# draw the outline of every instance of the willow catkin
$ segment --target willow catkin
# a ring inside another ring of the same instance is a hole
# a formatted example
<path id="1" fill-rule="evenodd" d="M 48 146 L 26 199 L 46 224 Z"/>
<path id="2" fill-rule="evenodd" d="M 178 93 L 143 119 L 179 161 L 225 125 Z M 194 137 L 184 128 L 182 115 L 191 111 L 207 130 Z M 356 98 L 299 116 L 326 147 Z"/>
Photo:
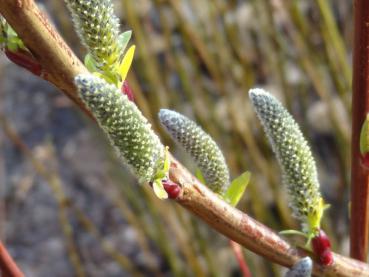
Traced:
<path id="1" fill-rule="evenodd" d="M 126 95 L 113 85 L 111 85 L 99 78 L 89 74 L 81 74 L 74 79 L 81 98 L 93 114 L 101 127 L 104 131 L 119 154 L 127 164 L 129 164 L 141 182 L 147 182 L 152 181 L 156 172 L 162 167 L 164 159 L 164 148 L 159 139 L 153 131 L 147 120 L 141 113 L 133 102 L 128 99 Z"/>
<path id="2" fill-rule="evenodd" d="M 310 148 L 301 131 L 298 125 L 288 112 L 277 99 L 262 89 L 252 89 L 249 93 L 251 101 L 268 137 L 274 151 L 276 155 L 283 174 L 283 180 L 287 187 L 290 198 L 290 206 L 293 210 L 293 214 L 302 224 L 304 233 L 310 233 L 319 227 L 322 213 L 322 200 L 319 188 L 316 166 Z"/>
<path id="3" fill-rule="evenodd" d="M 186 117 L 174 111 L 164 109 L 160 109 L 159 116 L 160 121 L 175 141 L 179 143 L 191 156 L 196 162 L 200 169 L 203 173 L 208 186 L 215 192 L 222 193 L 226 190 L 230 183 L 229 176 L 229 171 L 222 152 L 212 138 L 206 133 L 195 123 Z"/>
<path id="4" fill-rule="evenodd" d="M 311 258 L 307 256 L 301 259 L 293 265 L 293 267 L 286 273 L 284 277 L 310 277 L 312 273 L 313 263 Z"/>
<path id="5" fill-rule="evenodd" d="M 119 19 L 114 14 L 113 5 L 111 0 L 65 0 L 70 11 L 78 34 L 82 42 L 89 52 L 95 61 L 98 67 L 103 69 L 118 63 L 122 57 L 123 51 L 119 42 Z"/>

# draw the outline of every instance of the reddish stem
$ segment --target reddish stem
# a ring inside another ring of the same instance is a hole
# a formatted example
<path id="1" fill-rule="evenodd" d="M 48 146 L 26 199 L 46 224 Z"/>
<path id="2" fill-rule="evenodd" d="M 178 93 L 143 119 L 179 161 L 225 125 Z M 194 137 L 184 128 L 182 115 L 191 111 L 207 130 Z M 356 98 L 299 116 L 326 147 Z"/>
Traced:
<path id="1" fill-rule="evenodd" d="M 369 2 L 365 0 L 354 0 L 354 18 L 355 22 L 354 35 L 353 73 L 352 116 L 352 158 L 351 193 L 351 212 L 350 237 L 351 247 L 350 251 L 351 257 L 362 261 L 366 261 L 368 250 L 368 231 L 369 209 L 369 170 L 362 166 L 360 161 L 359 140 L 361 127 L 369 110 Z"/>
<path id="2" fill-rule="evenodd" d="M 0 240 L 0 267 L 2 275 L 0 276 L 7 277 L 23 277 L 24 275 L 18 267 L 12 258 L 9 254 L 2 242 Z"/>
<path id="3" fill-rule="evenodd" d="M 41 66 L 33 56 L 28 52 L 24 50 L 19 49 L 18 51 L 14 52 L 8 49 L 5 49 L 5 53 L 9 60 L 18 65 L 26 69 L 35 75 L 40 77 L 42 73 L 42 68 Z"/>
<path id="4" fill-rule="evenodd" d="M 239 265 L 243 277 L 251 277 L 251 273 L 245 260 L 243 255 L 241 246 L 237 243 L 231 240 L 229 241 L 232 251 L 233 251 Z"/>

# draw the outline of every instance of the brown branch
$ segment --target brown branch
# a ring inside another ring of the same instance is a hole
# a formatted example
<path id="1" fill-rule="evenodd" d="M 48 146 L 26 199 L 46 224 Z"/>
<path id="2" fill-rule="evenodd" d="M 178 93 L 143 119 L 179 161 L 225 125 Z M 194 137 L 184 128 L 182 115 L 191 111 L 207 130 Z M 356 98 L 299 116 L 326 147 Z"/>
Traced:
<path id="1" fill-rule="evenodd" d="M 368 224 L 369 216 L 369 170 L 364 167 L 360 162 L 360 157 L 359 144 L 361 127 L 369 110 L 369 2 L 365 0 L 354 0 L 354 19 L 355 23 L 354 40 L 353 71 L 352 117 L 352 154 L 351 193 L 351 200 L 350 251 L 351 257 L 362 261 L 366 261 L 368 250 L 368 238 L 369 228 Z"/>
<path id="2" fill-rule="evenodd" d="M 292 248 L 289 244 L 267 227 L 258 222 L 252 218 L 231 206 L 222 200 L 205 186 L 198 181 L 189 171 L 173 158 L 170 173 L 171 180 L 180 185 L 182 190 L 176 201 L 194 214 L 199 217 L 213 228 L 232 240 L 242 245 L 255 253 L 264 257 L 271 261 L 290 268 L 298 259 L 311 254 L 304 251 Z M 324 267 L 314 264 L 314 273 L 318 276 L 369 276 L 369 265 L 335 254 L 334 257 L 334 263 L 332 266 Z"/>
<path id="3" fill-rule="evenodd" d="M 285 266 L 290 267 L 299 259 L 309 253 L 292 248 L 288 243 L 270 229 L 223 201 L 203 185 L 176 160 L 172 158 L 170 173 L 171 180 L 181 186 L 181 191 L 176 201 L 218 231 L 234 241 L 275 263 Z M 87 71 L 66 45 L 45 20 L 32 0 L 0 0 L 0 11 L 32 51 L 35 57 L 39 59 L 41 66 L 46 69 L 49 74 L 48 79 L 63 91 L 68 97 L 72 98 L 79 107 L 83 108 L 73 83 L 74 76 Z M 322 267 L 316 264 L 314 266 L 314 273 L 318 276 L 369 276 L 369 265 L 335 254 L 335 260 L 333 265 L 328 267 Z"/>
<path id="4" fill-rule="evenodd" d="M 24 275 L 18 267 L 12 258 L 9 254 L 2 242 L 0 240 L 0 270 L 1 276 L 6 277 L 23 277 Z"/>

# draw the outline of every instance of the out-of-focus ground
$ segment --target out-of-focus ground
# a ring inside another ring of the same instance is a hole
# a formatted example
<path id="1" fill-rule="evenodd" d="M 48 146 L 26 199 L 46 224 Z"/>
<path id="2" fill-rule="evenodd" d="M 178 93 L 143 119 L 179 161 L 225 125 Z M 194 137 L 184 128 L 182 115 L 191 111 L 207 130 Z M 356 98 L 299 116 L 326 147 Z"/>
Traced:
<path id="1" fill-rule="evenodd" d="M 331 206 L 323 224 L 332 239 L 334 251 L 348 254 L 349 163 L 352 17 L 352 4 L 344 0 L 286 1 L 275 0 L 231 1 L 182 0 L 152 1 L 115 0 L 116 14 L 121 18 L 122 30 L 132 29 L 137 49 L 133 67 L 127 79 L 135 92 L 136 102 L 174 154 L 191 169 L 196 170 L 188 157 L 170 141 L 158 124 L 156 114 L 161 107 L 174 109 L 196 120 L 221 146 L 234 178 L 247 169 L 252 172 L 252 179 L 240 208 L 276 231 L 298 228 L 290 213 L 278 166 L 259 123 L 248 101 L 247 91 L 252 87 L 263 87 L 283 101 L 301 126 L 312 147 L 317 162 L 323 195 Z M 4 128 L 0 129 L 0 177 L 1 217 L 0 234 L 14 258 L 27 276 L 47 277 L 54 276 L 240 276 L 236 261 L 225 238 L 217 234 L 174 203 L 157 200 L 147 186 L 138 186 L 136 180 L 117 159 L 100 130 L 54 87 L 9 62 L 0 55 L 0 119 Z M 63 1 L 43 1 L 46 9 L 68 43 L 82 59 L 85 52 L 78 41 Z M 254 276 L 280 276 L 284 270 L 245 250 L 244 254 Z"/>

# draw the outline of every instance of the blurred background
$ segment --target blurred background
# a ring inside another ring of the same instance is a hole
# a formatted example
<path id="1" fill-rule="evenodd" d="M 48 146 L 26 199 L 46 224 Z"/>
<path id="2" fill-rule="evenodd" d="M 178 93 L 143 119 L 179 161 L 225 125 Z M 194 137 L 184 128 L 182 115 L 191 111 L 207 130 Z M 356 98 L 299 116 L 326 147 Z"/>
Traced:
<path id="1" fill-rule="evenodd" d="M 297 120 L 311 145 L 318 167 L 322 193 L 331 206 L 324 220 L 324 227 L 331 238 L 334 251 L 348 255 L 348 214 L 349 192 L 351 58 L 352 34 L 352 1 L 335 0 L 296 1 L 292 0 L 210 1 L 206 0 L 114 0 L 115 10 L 121 20 L 122 30 L 133 30 L 132 44 L 136 44 L 136 55 L 128 80 L 134 92 L 136 103 L 177 158 L 195 172 L 194 164 L 165 134 L 158 123 L 157 114 L 160 108 L 171 108 L 197 121 L 220 144 L 234 178 L 246 170 L 252 171 L 252 179 L 239 208 L 276 231 L 299 228 L 290 212 L 278 165 L 249 101 L 247 91 L 253 87 L 264 87 L 282 101 Z M 12 64 L 1 54 L 0 59 L 0 198 L 0 237 L 27 276 L 241 276 L 237 262 L 227 239 L 213 231 L 174 202 L 158 200 L 147 186 L 139 186 L 134 178 L 120 162 L 99 128 L 53 86 Z M 78 39 L 63 1 L 39 1 L 67 42 L 82 59 L 85 52 Z M 247 250 L 242 250 L 253 276 L 282 276 L 286 269 L 265 260 Z"/>

